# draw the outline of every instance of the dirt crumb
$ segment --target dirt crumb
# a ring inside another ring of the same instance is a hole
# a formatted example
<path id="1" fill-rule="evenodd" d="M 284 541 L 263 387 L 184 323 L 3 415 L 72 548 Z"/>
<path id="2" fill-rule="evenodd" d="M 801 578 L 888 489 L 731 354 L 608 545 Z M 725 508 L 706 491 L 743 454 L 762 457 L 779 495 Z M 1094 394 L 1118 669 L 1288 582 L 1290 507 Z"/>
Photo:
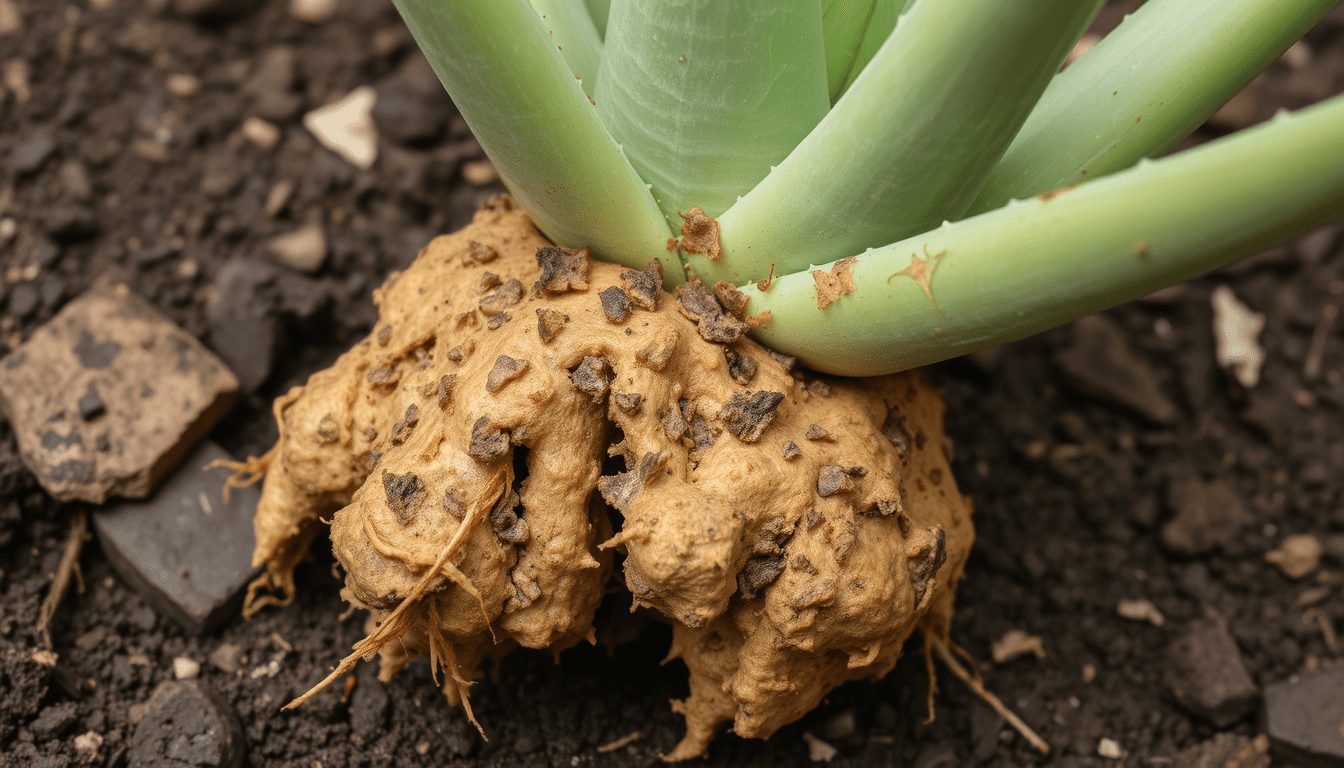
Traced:
<path id="1" fill-rule="evenodd" d="M 650 261 L 645 270 L 641 271 L 631 270 L 626 270 L 621 273 L 620 277 L 625 294 L 634 304 L 647 311 L 655 311 L 658 299 L 663 289 L 663 271 L 661 262 L 655 259 Z"/>
<path id="2" fill-rule="evenodd" d="M 835 494 L 854 490 L 854 484 L 851 478 L 854 473 L 852 469 L 836 465 L 825 465 L 819 471 L 817 485 L 817 494 L 822 497 L 827 497 Z"/>
<path id="3" fill-rule="evenodd" d="M 749 384 L 755 376 L 758 368 L 758 364 L 754 357 L 726 347 L 724 353 L 729 373 L 734 382 L 744 386 Z"/>
<path id="4" fill-rule="evenodd" d="M 676 330 L 669 330 L 662 332 L 636 354 L 637 363 L 656 372 L 661 372 L 671 358 L 680 340 L 680 335 Z"/>
<path id="5" fill-rule="evenodd" d="M 402 418 L 394 425 L 390 434 L 390 438 L 393 444 L 396 445 L 403 443 L 410 435 L 418 423 L 419 418 L 418 413 L 418 406 L 412 402 L 407 408 Z"/>
<path id="6" fill-rule="evenodd" d="M 801 455 L 801 451 L 797 445 L 792 440 L 785 440 L 782 445 L 782 455 L 785 460 L 791 460 Z"/>
<path id="7" fill-rule="evenodd" d="M 881 433 L 886 439 L 890 441 L 898 453 L 903 459 L 909 455 L 912 445 L 912 439 L 905 426 L 905 417 L 895 410 L 890 410 L 883 423 Z"/>
<path id="8" fill-rule="evenodd" d="M 750 328 L 745 322 L 726 314 L 714 296 L 697 281 L 692 281 L 679 286 L 676 291 L 678 308 L 684 316 L 697 323 L 698 332 L 705 340 L 720 343 L 730 343 L 735 341 Z"/>
<path id="9" fill-rule="evenodd" d="M 824 381 L 820 380 L 814 380 L 805 385 L 809 395 L 814 395 L 820 397 L 826 397 L 830 396 L 832 391 L 830 386 Z"/>
<path id="10" fill-rule="evenodd" d="M 806 431 L 805 438 L 810 441 L 836 442 L 836 438 L 829 431 L 817 424 L 811 423 Z"/>
<path id="11" fill-rule="evenodd" d="M 594 403 L 601 403 L 609 390 L 613 376 L 605 359 L 593 356 L 585 356 L 581 362 L 571 373 L 571 381 L 576 389 L 590 396 Z"/>
<path id="12" fill-rule="evenodd" d="M 487 378 L 486 385 L 486 390 L 493 393 L 497 392 L 507 384 L 523 375 L 529 367 L 529 360 L 513 358 L 507 355 L 500 355 L 496 360 Z"/>
<path id="13" fill-rule="evenodd" d="M 786 561 L 783 555 L 769 557 L 754 557 L 747 560 L 742 570 L 738 575 L 739 590 L 743 600 L 751 600 L 755 598 L 760 590 L 776 580 L 785 569 Z"/>
<path id="14" fill-rule="evenodd" d="M 715 219 L 707 215 L 699 206 L 690 208 L 689 213 L 677 212 L 684 222 L 680 228 L 681 239 L 678 247 L 690 253 L 703 254 L 712 261 L 718 261 L 722 255 L 719 224 Z"/>
<path id="15" fill-rule="evenodd" d="M 668 439 L 674 442 L 679 441 L 685 434 L 689 427 L 679 407 L 672 407 L 659 414 L 660 422 Z"/>
<path id="16" fill-rule="evenodd" d="M 718 417 L 734 435 L 745 442 L 755 442 L 774 418 L 778 406 L 784 399 L 784 393 L 764 390 L 753 393 L 741 392 L 734 394 L 722 408 Z"/>
<path id="17" fill-rule="evenodd" d="M 506 431 L 494 426 L 488 417 L 481 416 L 473 425 L 470 443 L 468 451 L 469 455 L 483 463 L 488 463 L 498 459 L 509 451 L 509 435 Z"/>
<path id="18" fill-rule="evenodd" d="M 479 283 L 479 288 L 483 293 L 491 289 L 502 284 L 502 279 L 494 273 L 486 271 L 481 277 Z"/>
<path id="19" fill-rule="evenodd" d="M 598 488 L 606 502 L 619 511 L 625 512 L 637 493 L 649 484 L 652 478 L 656 477 L 671 457 L 671 452 L 665 450 L 657 453 L 646 453 L 641 459 L 637 467 L 632 470 L 600 478 Z"/>
<path id="20" fill-rule="evenodd" d="M 339 426 L 334 417 L 329 412 L 321 420 L 318 426 L 317 433 L 319 440 L 323 443 L 334 443 L 339 439 L 340 433 Z"/>
<path id="21" fill-rule="evenodd" d="M 714 286 L 713 292 L 720 305 L 732 316 L 742 319 L 749 297 L 744 293 L 738 290 L 730 283 L 726 281 L 717 281 Z"/>
<path id="22" fill-rule="evenodd" d="M 614 324 L 618 324 L 624 322 L 628 316 L 631 305 L 631 300 L 621 288 L 616 286 L 610 286 L 599 293 L 600 302 L 604 313 L 608 321 Z"/>
<path id="23" fill-rule="evenodd" d="M 450 404 L 453 390 L 457 378 L 457 374 L 446 374 L 441 376 L 437 384 L 436 391 L 436 402 L 439 408 L 444 409 Z"/>
<path id="24" fill-rule="evenodd" d="M 617 407 L 627 414 L 632 415 L 638 412 L 641 406 L 643 397 L 641 393 L 613 393 L 613 399 Z"/>
<path id="25" fill-rule="evenodd" d="M 797 358 L 792 356 L 786 355 L 767 348 L 766 351 L 769 356 L 783 368 L 786 373 L 791 372 L 796 364 Z"/>
<path id="26" fill-rule="evenodd" d="M 383 470 L 382 481 L 387 503 L 396 515 L 399 522 L 404 526 L 413 521 L 418 508 L 425 495 L 425 488 L 420 478 L 413 473 L 397 474 Z"/>
<path id="27" fill-rule="evenodd" d="M 814 279 L 817 295 L 818 309 L 824 310 L 828 305 L 837 301 L 843 295 L 849 294 L 855 290 L 851 273 L 853 264 L 857 261 L 857 257 L 848 257 L 834 263 L 830 272 L 814 269 L 811 273 Z"/>
<path id="28" fill-rule="evenodd" d="M 481 312 L 488 317 L 493 317 L 502 313 L 507 309 L 514 307 L 522 300 L 524 291 L 521 281 L 515 279 L 511 279 L 499 287 L 482 297 L 478 305 Z"/>
<path id="29" fill-rule="evenodd" d="M 536 310 L 537 316 L 537 325 L 539 337 L 544 344 L 548 344 L 556 338 L 570 318 L 566 315 L 556 310 L 549 308 L 540 308 Z"/>
<path id="30" fill-rule="evenodd" d="M 536 253 L 536 260 L 541 270 L 541 275 L 532 288 L 532 296 L 541 294 L 556 295 L 571 291 L 582 291 L 588 288 L 589 259 L 590 249 L 586 247 L 573 250 L 554 246 L 540 247 Z"/>
<path id="31" fill-rule="evenodd" d="M 493 248 L 475 241 L 470 241 L 468 245 L 469 249 L 468 253 L 462 260 L 463 266 L 468 266 L 485 264 L 495 260 L 498 255 L 497 251 Z"/>
<path id="32" fill-rule="evenodd" d="M 400 380 L 400 372 L 395 366 L 380 366 L 369 371 L 366 377 L 367 382 L 374 388 L 389 391 L 395 389 Z"/>

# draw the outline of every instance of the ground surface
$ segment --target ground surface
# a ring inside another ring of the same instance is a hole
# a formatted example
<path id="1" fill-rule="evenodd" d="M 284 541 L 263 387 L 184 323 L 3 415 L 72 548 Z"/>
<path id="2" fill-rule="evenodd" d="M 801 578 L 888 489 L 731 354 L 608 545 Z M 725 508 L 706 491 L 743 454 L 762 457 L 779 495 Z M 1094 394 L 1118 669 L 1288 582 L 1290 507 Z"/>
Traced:
<path id="1" fill-rule="evenodd" d="M 834 765 L 1103 765 L 1098 740 L 1111 738 L 1128 753 L 1127 765 L 1156 765 L 1218 732 L 1175 703 L 1167 689 L 1168 643 L 1212 610 L 1225 619 L 1253 680 L 1260 687 L 1335 656 L 1321 623 L 1344 632 L 1344 322 L 1325 341 L 1316 378 L 1303 374 L 1324 306 L 1344 304 L 1344 249 L 1333 229 L 1106 315 L 1133 348 L 1076 349 L 1082 336 L 1070 327 L 930 370 L 946 389 L 959 481 L 977 507 L 978 542 L 961 588 L 952 637 L 981 662 L 985 680 L 1056 748 L 1041 759 L 949 675 L 941 679 L 936 723 L 924 725 L 927 676 L 915 648 L 883 682 L 844 686 L 813 714 L 763 743 L 722 735 L 710 758 L 717 765 L 807 765 L 807 731 L 838 747 Z M 126 281 L 179 324 L 216 349 L 274 346 L 237 364 L 258 384 L 211 436 L 237 455 L 262 452 L 276 435 L 267 404 L 367 332 L 376 318 L 369 292 L 432 236 L 464 223 L 478 203 L 503 188 L 480 176 L 480 151 L 462 123 L 411 66 L 418 55 L 389 5 L 343 0 L 334 19 L 314 26 L 290 18 L 285 2 L 269 0 L 231 19 L 193 20 L 164 8 L 168 0 L 58 3 L 0 0 L 19 9 L 23 30 L 0 36 L 0 101 L 0 195 L 0 356 L 103 273 Z M 276 708 L 327 670 L 361 634 L 359 617 L 343 619 L 329 551 L 300 568 L 297 604 L 195 639 L 154 614 L 90 543 L 82 559 L 86 591 L 65 601 L 52 628 L 61 665 L 40 706 L 74 703 L 74 721 L 53 735 L 29 722 L 37 708 L 18 691 L 0 692 L 0 765 L 62 765 L 75 760 L 75 736 L 91 731 L 102 735 L 101 758 L 123 764 L 134 706 L 171 675 L 173 657 L 192 657 L 241 718 L 250 766 L 439 765 L 651 765 L 677 742 L 681 726 L 666 700 L 686 694 L 683 669 L 658 666 L 670 634 L 656 626 L 613 652 L 585 647 L 565 653 L 559 666 L 540 653 L 514 653 L 472 697 L 492 740 L 484 745 L 428 682 L 424 665 L 412 666 L 387 686 L 390 707 L 364 698 L 349 714 L 337 702 L 282 714 Z M 0 651 L 27 654 L 41 642 L 32 629 L 76 506 L 51 502 L 20 463 L 8 425 L 0 422 Z M 1290 62 L 1280 62 L 1219 120 L 1222 129 L 1263 118 L 1279 106 L 1297 107 L 1344 89 L 1344 16 L 1337 10 Z M 378 164 L 361 172 L 314 144 L 298 116 L 361 85 L 375 85 L 386 114 Z M 1225 284 L 1269 321 L 1261 339 L 1269 355 L 1260 383 L 1248 392 L 1216 366 L 1212 349 L 1210 293 Z M 1172 489 L 1191 477 L 1234 490 L 1251 522 L 1208 551 L 1195 552 L 1161 532 L 1183 502 Z M 1068 361 L 1090 353 L 1149 372 L 1176 418 L 1160 424 L 1079 388 Z M 266 240 L 314 221 L 325 229 L 330 254 L 321 270 L 307 275 L 267 260 Z M 1294 582 L 1263 559 L 1287 534 L 1315 534 L 1328 549 L 1319 571 Z M 1044 657 L 991 664 L 990 644 L 1012 628 L 1043 637 Z M 269 151 L 242 137 L 240 125 L 261 114 L 280 128 L 279 142 Z M 1116 615 L 1124 599 L 1147 599 L 1166 617 L 1162 627 Z M 228 673 L 206 661 L 222 644 L 235 644 L 250 658 L 244 673 Z M 1254 712 L 1223 730 L 1247 736 L 1260 732 Z M 246 673 L 281 652 L 275 677 Z M 638 730 L 642 737 L 613 751 L 596 749 Z M 1113 26 L 1123 8 L 1115 6 L 1101 22 Z"/>

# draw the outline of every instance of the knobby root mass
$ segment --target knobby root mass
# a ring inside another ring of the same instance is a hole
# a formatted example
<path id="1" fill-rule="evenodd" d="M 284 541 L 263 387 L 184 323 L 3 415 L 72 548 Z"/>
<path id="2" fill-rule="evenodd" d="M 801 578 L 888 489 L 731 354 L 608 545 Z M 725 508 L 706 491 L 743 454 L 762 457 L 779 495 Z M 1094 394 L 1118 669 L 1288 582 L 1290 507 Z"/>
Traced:
<path id="1" fill-rule="evenodd" d="M 370 613 L 369 635 L 328 679 L 380 653 L 384 680 L 415 656 L 427 654 L 448 698 L 470 710 L 468 692 L 479 664 L 519 646 L 557 651 L 595 637 L 593 619 L 618 559 L 636 610 L 654 610 L 674 626 L 671 657 L 682 659 L 690 671 L 690 694 L 672 706 L 686 718 L 687 733 L 669 759 L 704 755 L 719 725 L 730 720 L 740 736 L 763 738 L 812 709 L 837 684 L 888 673 L 913 630 L 946 638 L 955 589 L 973 538 L 970 504 L 956 489 L 947 463 L 941 396 L 918 372 L 865 380 L 817 379 L 747 338 L 744 308 L 727 285 L 712 291 L 694 283 L 670 294 L 656 262 L 643 272 L 589 260 L 587 251 L 553 248 L 506 196 L 491 203 L 463 231 L 435 239 L 406 271 L 391 276 L 375 294 L 381 320 L 368 339 L 274 403 L 281 439 L 267 455 L 246 465 L 252 476 L 265 475 L 254 562 L 267 568 L 249 592 L 246 613 L 294 598 L 294 568 L 329 518 L 333 549 L 347 574 L 343 598 Z M 609 455 L 623 458 L 625 471 L 601 474 Z"/>

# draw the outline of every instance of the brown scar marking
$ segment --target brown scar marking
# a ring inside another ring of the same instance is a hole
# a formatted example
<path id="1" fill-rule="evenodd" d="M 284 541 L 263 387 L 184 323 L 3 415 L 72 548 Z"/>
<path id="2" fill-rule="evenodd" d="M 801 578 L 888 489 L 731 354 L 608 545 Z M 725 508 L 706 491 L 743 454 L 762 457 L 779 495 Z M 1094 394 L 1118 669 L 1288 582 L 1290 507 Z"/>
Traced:
<path id="1" fill-rule="evenodd" d="M 718 261 L 722 255 L 720 238 L 719 223 L 697 206 L 690 209 L 689 213 L 677 213 L 684 221 L 679 231 L 683 236 L 678 246 L 689 253 L 703 254 L 711 261 Z"/>
<path id="2" fill-rule="evenodd" d="M 886 282 L 890 283 L 891 279 L 899 275 L 908 275 L 916 282 L 923 291 L 930 302 L 937 308 L 941 310 L 933 296 L 931 288 L 931 281 L 942 259 L 948 251 L 944 250 L 932 256 L 928 254 L 927 245 L 923 247 L 925 258 L 921 259 L 917 254 L 912 253 L 910 266 L 889 276 Z"/>
<path id="3" fill-rule="evenodd" d="M 840 296 L 852 293 L 856 288 L 853 282 L 851 273 L 853 264 L 857 261 L 857 257 L 847 257 L 834 263 L 830 272 L 815 269 L 811 273 L 814 279 L 817 295 L 818 310 L 823 310 L 830 304 L 839 300 Z"/>
<path id="4" fill-rule="evenodd" d="M 1066 192 L 1070 191 L 1078 186 L 1076 183 L 1053 190 L 1042 193 L 1036 196 L 1037 199 L 1043 201 L 1048 201 Z"/>

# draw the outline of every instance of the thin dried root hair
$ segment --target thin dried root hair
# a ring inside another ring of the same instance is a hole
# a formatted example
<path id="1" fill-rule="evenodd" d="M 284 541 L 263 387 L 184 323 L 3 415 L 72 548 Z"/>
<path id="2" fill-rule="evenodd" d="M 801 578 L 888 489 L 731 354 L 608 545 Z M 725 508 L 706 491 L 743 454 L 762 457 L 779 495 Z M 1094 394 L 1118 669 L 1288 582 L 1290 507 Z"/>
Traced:
<path id="1" fill-rule="evenodd" d="M 953 652 L 970 660 L 969 654 L 954 644 L 932 635 L 925 633 L 926 661 L 932 669 L 930 652 L 987 704 L 1001 716 L 1034 747 L 1043 754 L 1050 754 L 1050 746 L 996 696 L 986 689 L 978 673 L 967 671 L 954 657 Z M 930 690 L 930 721 L 932 718 L 932 684 Z M 953 650 L 949 651 L 949 644 Z"/>
<path id="2" fill-rule="evenodd" d="M 431 672 L 434 682 L 438 685 L 438 673 L 441 668 L 445 673 L 444 686 L 453 685 L 467 718 L 478 731 L 483 740 L 489 741 L 481 725 L 475 716 L 469 700 L 469 690 L 473 683 L 463 678 L 460 673 L 455 655 L 452 650 L 451 644 L 447 642 L 439 628 L 437 606 L 432 602 L 427 605 L 429 622 L 427 632 L 430 648 L 430 660 Z"/>
<path id="3" fill-rule="evenodd" d="M 260 457 L 249 456 L 245 461 L 236 461 L 224 459 L 217 459 L 205 465 L 202 469 L 207 470 L 222 467 L 230 470 L 234 473 L 226 479 L 222 492 L 222 499 L 227 505 L 231 489 L 251 486 L 260 481 L 265 477 L 278 446 L 278 442 L 276 447 L 273 447 Z"/>
<path id="4" fill-rule="evenodd" d="M 64 594 L 68 587 L 72 576 L 77 580 L 79 593 L 85 591 L 78 563 L 87 531 L 87 515 L 83 510 L 75 514 L 52 585 L 41 606 L 37 626 L 38 631 L 42 634 L 45 647 L 51 649 L 50 623 Z"/>
<path id="5" fill-rule="evenodd" d="M 493 491 L 505 472 L 502 467 L 484 486 L 482 491 L 473 501 L 470 509 L 431 567 L 423 574 L 409 595 L 366 637 L 354 645 L 352 651 L 329 675 L 308 691 L 282 707 L 282 711 L 296 708 L 338 678 L 349 672 L 361 658 L 368 662 L 388 643 L 399 638 L 419 621 L 430 617 L 420 614 L 419 600 L 426 594 L 434 578 L 460 550 L 462 545 L 478 526 L 486 513 L 486 509 L 494 503 Z M 434 636 L 437 631 L 437 623 L 424 622 L 431 627 L 429 633 L 432 650 L 435 643 Z M 463 695 L 462 701 L 471 721 L 480 729 Z M 450 646 L 439 634 L 438 640 L 446 650 Z M 461 680 L 451 666 L 449 670 L 455 680 Z M 448 649 L 446 659 L 453 660 L 453 656 Z"/>

